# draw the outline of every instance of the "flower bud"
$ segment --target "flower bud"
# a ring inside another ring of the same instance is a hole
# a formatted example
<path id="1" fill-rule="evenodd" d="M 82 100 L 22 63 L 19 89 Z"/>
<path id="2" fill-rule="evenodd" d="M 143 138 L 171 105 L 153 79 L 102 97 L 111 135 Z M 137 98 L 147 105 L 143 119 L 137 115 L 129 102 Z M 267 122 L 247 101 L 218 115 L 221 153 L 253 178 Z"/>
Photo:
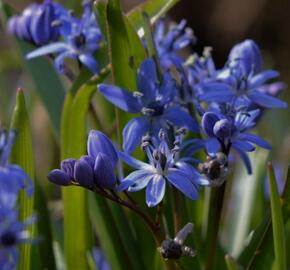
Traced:
<path id="1" fill-rule="evenodd" d="M 216 136 L 220 138 L 226 138 L 230 137 L 231 133 L 231 126 L 229 120 L 225 119 L 223 119 L 218 121 L 217 121 L 214 126 L 213 131 L 215 135 Z"/>
<path id="2" fill-rule="evenodd" d="M 37 10 L 35 10 L 30 26 L 31 36 L 34 43 L 38 45 L 44 45 L 52 41 L 55 41 L 59 36 L 59 31 L 57 27 L 52 26 L 53 20 L 54 22 L 57 18 L 55 9 L 56 7 L 51 0 L 46 0 L 43 4 L 39 6 Z"/>
<path id="3" fill-rule="evenodd" d="M 99 153 L 103 153 L 104 154 L 110 159 L 110 163 L 112 164 L 112 168 L 116 166 L 118 161 L 118 155 L 116 150 L 113 144 L 109 138 L 106 135 L 99 131 L 95 130 L 91 130 L 89 134 L 88 140 L 87 143 L 87 151 L 89 155 L 95 159 L 96 159 Z"/>
<path id="4" fill-rule="evenodd" d="M 83 157 L 81 158 L 75 162 L 74 171 L 74 179 L 82 186 L 88 188 L 92 188 L 94 184 L 94 177 L 93 170 L 92 166 L 88 162 L 86 157 Z"/>
<path id="5" fill-rule="evenodd" d="M 234 46 L 231 51 L 229 55 L 229 61 L 238 61 L 241 65 L 244 70 L 245 74 L 248 74 L 253 71 L 256 73 L 261 71 L 262 65 L 262 58 L 259 47 L 258 46 L 253 40 L 248 39 Z"/>
<path id="6" fill-rule="evenodd" d="M 210 137 L 214 137 L 213 129 L 216 122 L 220 120 L 219 116 L 215 113 L 213 112 L 207 112 L 203 115 L 202 120 L 202 127 L 206 134 Z"/>
<path id="7" fill-rule="evenodd" d="M 68 175 L 71 180 L 74 179 L 74 168 L 76 161 L 76 159 L 74 159 L 68 158 L 70 159 L 66 159 L 61 162 L 61 169 Z"/>
<path id="8" fill-rule="evenodd" d="M 114 168 L 110 157 L 103 153 L 99 153 L 96 158 L 94 167 L 94 171 L 95 181 L 97 185 L 103 188 L 114 189 L 115 189 L 116 181 L 116 177 L 114 172 Z"/>
<path id="9" fill-rule="evenodd" d="M 71 179 L 67 173 L 66 174 L 63 170 L 57 169 L 53 169 L 48 175 L 48 179 L 52 182 L 56 184 L 65 186 L 70 185 L 71 181 Z"/>

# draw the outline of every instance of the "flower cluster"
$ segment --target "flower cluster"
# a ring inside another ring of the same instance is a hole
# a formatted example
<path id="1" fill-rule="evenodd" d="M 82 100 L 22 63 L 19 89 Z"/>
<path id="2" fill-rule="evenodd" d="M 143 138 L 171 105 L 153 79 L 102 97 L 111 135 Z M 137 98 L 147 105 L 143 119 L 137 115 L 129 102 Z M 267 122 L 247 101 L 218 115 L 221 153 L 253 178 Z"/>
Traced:
<path id="1" fill-rule="evenodd" d="M 79 185 L 92 190 L 99 188 L 100 189 L 109 189 L 114 190 L 116 185 L 116 177 L 114 170 L 118 162 L 118 154 L 113 144 L 106 135 L 98 131 L 92 130 L 88 136 L 87 149 L 88 155 L 82 156 L 79 160 L 70 158 L 62 161 L 61 164 L 61 169 L 52 170 L 48 176 L 49 180 L 54 183 L 65 186 L 70 185 Z"/>
<path id="2" fill-rule="evenodd" d="M 47 0 L 42 4 L 31 4 L 25 9 L 21 15 L 16 15 L 9 20 L 8 28 L 9 32 L 14 34 L 17 37 L 31 42 L 39 47 L 27 55 L 27 59 L 29 59 L 45 55 L 54 55 L 55 68 L 61 73 L 65 72 L 64 59 L 69 58 L 76 59 L 93 73 L 98 73 L 99 69 L 99 65 L 95 59 L 94 54 L 100 47 L 102 36 L 94 14 L 92 8 L 92 1 L 84 1 L 83 6 L 84 11 L 80 19 L 76 17 L 68 10 L 67 10 L 59 4 L 55 3 L 51 0 Z"/>
<path id="3" fill-rule="evenodd" d="M 274 81 L 280 74 L 274 70 L 263 70 L 260 50 L 254 41 L 248 40 L 234 46 L 224 67 L 220 69 L 216 68 L 211 53 L 211 48 L 205 48 L 202 56 L 195 54 L 184 60 L 179 51 L 194 43 L 195 39 L 192 31 L 187 28 L 185 20 L 172 27 L 166 33 L 164 20 L 157 24 L 154 36 L 158 57 L 145 59 L 141 64 L 137 73 L 137 92 L 130 89 L 123 89 L 115 85 L 99 84 L 97 89 L 108 101 L 127 113 L 136 114 L 123 128 L 123 150 L 118 154 L 110 140 L 100 132 L 91 131 L 88 141 L 88 155 L 77 160 L 73 159 L 64 160 L 61 165 L 61 170 L 54 170 L 48 175 L 51 181 L 63 185 L 76 184 L 91 189 L 97 188 L 133 192 L 146 188 L 146 202 L 149 207 L 157 206 L 165 197 L 166 184 L 193 200 L 197 199 L 200 186 L 218 186 L 223 184 L 229 171 L 229 161 L 236 152 L 245 163 L 248 173 L 253 172 L 247 152 L 253 152 L 257 146 L 270 150 L 271 146 L 265 140 L 250 132 L 257 124 L 264 111 L 270 108 L 284 108 L 288 105 L 276 97 L 285 87 L 284 83 Z M 119 157 L 136 170 L 124 177 L 121 168 L 117 179 L 114 172 Z M 147 158 L 146 162 L 136 159 L 132 155 L 139 145 Z M 207 156 L 205 161 L 196 159 L 195 153 L 205 149 Z"/>
<path id="4" fill-rule="evenodd" d="M 27 231 L 27 227 L 34 221 L 34 218 L 30 218 L 23 222 L 18 220 L 18 212 L 16 206 L 19 191 L 26 190 L 27 195 L 30 196 L 33 191 L 32 183 L 28 175 L 24 172 L 22 168 L 14 164 L 9 164 L 8 160 L 12 144 L 16 133 L 12 131 L 9 132 L 3 129 L 0 132 L 0 261 L 1 269 L 11 270 L 16 268 L 18 257 L 18 250 L 17 245 L 23 243 L 32 242 Z"/>

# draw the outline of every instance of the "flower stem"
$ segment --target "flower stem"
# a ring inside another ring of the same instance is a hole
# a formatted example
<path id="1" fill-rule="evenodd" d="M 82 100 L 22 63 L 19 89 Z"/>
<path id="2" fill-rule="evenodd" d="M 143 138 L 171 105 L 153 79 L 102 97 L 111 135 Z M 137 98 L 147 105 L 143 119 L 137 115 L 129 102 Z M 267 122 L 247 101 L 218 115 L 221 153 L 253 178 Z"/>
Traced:
<path id="1" fill-rule="evenodd" d="M 222 186 L 218 187 L 212 188 L 210 192 L 209 207 L 206 224 L 207 224 L 207 227 L 203 234 L 205 239 L 204 241 L 205 245 L 205 262 L 206 260 L 205 270 L 209 270 L 213 267 L 215 256 L 218 237 L 219 228 L 221 217 L 225 191 L 226 181 Z"/>
<path id="2" fill-rule="evenodd" d="M 180 192 L 174 188 L 173 189 L 173 204 L 174 214 L 173 212 L 174 218 L 174 230 L 175 234 L 179 231 L 182 226 L 182 213 L 183 209 L 182 204 L 182 198 Z"/>

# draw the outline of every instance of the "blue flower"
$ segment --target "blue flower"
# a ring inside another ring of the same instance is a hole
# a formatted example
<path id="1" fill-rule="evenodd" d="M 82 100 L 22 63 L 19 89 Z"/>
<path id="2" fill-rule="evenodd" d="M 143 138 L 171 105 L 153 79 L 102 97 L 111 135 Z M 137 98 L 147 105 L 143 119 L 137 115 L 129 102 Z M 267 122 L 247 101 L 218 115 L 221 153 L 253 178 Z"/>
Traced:
<path id="1" fill-rule="evenodd" d="M 102 39 L 102 36 L 92 9 L 92 3 L 88 0 L 84 5 L 84 12 L 80 20 L 68 13 L 66 17 L 65 15 L 59 17 L 59 22 L 64 39 L 64 41 L 55 42 L 37 49 L 29 53 L 26 58 L 29 59 L 50 54 L 57 54 L 55 61 L 55 66 L 60 73 L 64 73 L 64 62 L 65 58 L 70 58 L 78 60 L 91 71 L 94 73 L 98 73 L 99 69 L 99 65 L 95 59 L 94 54 L 100 47 L 100 43 Z"/>
<path id="2" fill-rule="evenodd" d="M 167 181 L 174 187 L 180 191 L 190 199 L 196 200 L 198 196 L 198 189 L 199 185 L 203 184 L 203 180 L 199 173 L 194 168 L 186 159 L 179 158 L 178 153 L 178 149 L 174 148 L 170 149 L 166 141 L 161 136 L 161 141 L 157 146 L 147 143 L 144 145 L 144 149 L 147 155 L 149 163 L 145 163 L 130 156 L 125 153 L 120 152 L 120 157 L 128 164 L 137 170 L 131 173 L 125 178 L 121 182 L 118 188 L 119 192 L 127 189 L 130 192 L 138 191 L 146 187 L 146 202 L 149 207 L 153 207 L 160 203 L 164 197 L 166 184 Z"/>
<path id="3" fill-rule="evenodd" d="M 171 25 L 171 26 L 168 32 L 165 32 L 165 24 L 164 19 L 161 19 L 156 26 L 154 34 L 154 39 L 157 51 L 160 59 L 161 65 L 166 70 L 177 63 L 183 64 L 184 60 L 181 56 L 180 57 L 177 53 L 189 45 L 194 43 L 195 38 L 191 29 L 186 27 L 186 21 L 182 20 L 179 24 L 175 25 Z"/>
<path id="4" fill-rule="evenodd" d="M 241 67 L 243 70 L 243 74 L 258 73 L 262 71 L 262 62 L 263 64 L 262 56 L 260 50 L 258 46 L 253 40 L 248 39 L 236 45 L 231 49 L 228 59 L 231 62 L 240 61 Z"/>
<path id="5" fill-rule="evenodd" d="M 142 64 L 138 73 L 137 79 L 139 92 L 135 92 L 133 93 L 115 86 L 105 84 L 101 84 L 98 86 L 99 90 L 105 97 L 108 100 L 118 107 L 127 112 L 134 113 L 141 113 L 143 116 L 135 118 L 128 122 L 123 131 L 123 147 L 126 153 L 130 153 L 140 144 L 142 136 L 148 132 L 157 135 L 161 127 L 166 129 L 167 121 L 178 127 L 184 127 L 193 132 L 198 132 L 198 127 L 196 122 L 189 114 L 186 109 L 177 104 L 173 103 L 176 96 L 176 83 L 169 73 L 165 73 L 162 78 L 162 82 L 160 84 L 157 75 L 155 62 L 151 59 L 146 59 Z"/>
<path id="6" fill-rule="evenodd" d="M 9 164 L 8 161 L 12 145 L 14 140 L 15 132 L 11 131 L 9 132 L 3 129 L 4 130 L 0 130 L 0 207 L 3 206 L 13 208 L 16 202 L 18 197 L 18 192 L 24 188 L 29 196 L 32 194 L 33 190 L 32 182 L 30 178 L 20 166 L 13 164 Z"/>
<path id="7" fill-rule="evenodd" d="M 50 0 L 46 0 L 41 4 L 32 3 L 23 10 L 22 14 L 11 17 L 8 22 L 8 31 L 12 34 L 19 38 L 33 43 L 38 46 L 41 46 L 57 40 L 60 36 L 59 27 L 53 26 L 53 22 L 59 19 L 60 14 L 64 13 L 64 9 L 61 5 Z"/>
<path id="8" fill-rule="evenodd" d="M 18 261 L 19 256 L 18 247 L 19 244 L 28 243 L 32 243 L 35 241 L 30 238 L 27 228 L 30 225 L 35 222 L 35 218 L 30 218 L 23 222 L 18 221 L 18 213 L 13 209 L 0 207 L 0 263 L 1 269 L 6 270 L 11 270 L 16 269 Z"/>
<path id="9" fill-rule="evenodd" d="M 269 89 L 274 87 L 268 82 L 276 78 L 280 75 L 276 70 L 267 70 L 261 71 L 261 59 L 258 48 L 252 41 L 247 41 L 243 43 L 235 46 L 230 55 L 229 63 L 223 70 L 219 71 L 215 81 L 206 82 L 201 85 L 203 92 L 199 99 L 211 103 L 227 103 L 233 108 L 237 108 L 241 106 L 252 106 L 253 104 L 259 108 L 286 108 L 288 104 L 273 96 Z M 279 86 L 276 83 L 275 93 L 280 92 Z"/>
<path id="10" fill-rule="evenodd" d="M 83 156 L 79 159 L 66 159 L 61 162 L 61 169 L 54 169 L 49 173 L 48 178 L 50 181 L 56 184 L 65 186 L 70 185 L 79 185 L 89 189 L 100 188 L 115 189 L 116 181 L 116 177 L 114 170 L 118 162 L 118 155 L 114 146 L 108 137 L 104 134 L 95 130 L 91 130 L 88 137 L 87 148 L 88 155 Z"/>
<path id="11" fill-rule="evenodd" d="M 205 113 L 202 118 L 202 127 L 205 133 L 208 137 L 205 141 L 206 151 L 207 149 L 208 154 L 214 156 L 218 152 L 222 152 L 227 155 L 229 154 L 231 149 L 233 149 L 238 152 L 245 164 L 249 174 L 252 173 L 252 170 L 249 158 L 248 157 L 247 152 L 251 152 L 255 150 L 253 144 L 269 150 L 271 149 L 271 146 L 264 140 L 258 136 L 253 134 L 248 133 L 248 130 L 254 127 L 256 123 L 256 120 L 260 112 L 258 109 L 253 111 L 245 111 L 247 112 L 240 111 L 233 115 L 232 117 L 223 115 L 221 113 L 210 111 Z"/>

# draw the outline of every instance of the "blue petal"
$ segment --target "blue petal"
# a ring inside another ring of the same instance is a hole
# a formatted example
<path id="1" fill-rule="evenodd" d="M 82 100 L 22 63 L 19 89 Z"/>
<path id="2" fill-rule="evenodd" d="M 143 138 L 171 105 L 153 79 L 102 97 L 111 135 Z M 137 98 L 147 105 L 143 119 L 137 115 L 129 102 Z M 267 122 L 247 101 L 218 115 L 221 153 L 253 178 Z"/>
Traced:
<path id="1" fill-rule="evenodd" d="M 255 103 L 263 107 L 268 108 L 287 108 L 287 103 L 280 100 L 276 98 L 266 94 L 258 92 L 259 91 L 250 91 L 248 95 L 249 98 Z"/>
<path id="2" fill-rule="evenodd" d="M 75 178 L 74 177 L 74 167 L 76 160 L 77 159 L 68 158 L 70 159 L 66 159 L 61 162 L 61 168 L 70 178 L 71 179 Z"/>
<path id="3" fill-rule="evenodd" d="M 89 70 L 96 74 L 99 72 L 99 66 L 93 55 L 89 54 L 81 54 L 80 56 L 79 54 L 79 59 L 81 63 L 86 66 Z"/>
<path id="4" fill-rule="evenodd" d="M 269 143 L 258 136 L 253 134 L 240 134 L 239 137 L 240 140 L 243 140 L 248 141 L 257 145 L 263 148 L 270 150 L 272 148 L 270 144 Z"/>
<path id="5" fill-rule="evenodd" d="M 66 43 L 62 42 L 56 42 L 39 48 L 34 50 L 26 55 L 26 59 L 30 59 L 41 56 L 54 53 L 59 53 L 64 51 L 68 49 L 68 47 Z"/>
<path id="6" fill-rule="evenodd" d="M 98 87 L 99 91 L 103 94 L 106 99 L 118 107 L 127 112 L 133 113 L 137 113 L 141 111 L 141 106 L 137 98 L 133 96 L 133 94 L 116 86 L 109 85 L 105 84 L 100 84 Z"/>
<path id="7" fill-rule="evenodd" d="M 91 130 L 88 137 L 87 144 L 87 151 L 89 155 L 95 159 L 99 153 L 103 153 L 110 157 L 112 163 L 114 168 L 117 165 L 118 159 L 118 154 L 116 149 L 110 139 L 103 133 L 99 131 L 95 130 Z"/>
<path id="8" fill-rule="evenodd" d="M 279 76 L 279 72 L 275 70 L 266 70 L 256 75 L 252 78 L 250 80 L 250 88 L 252 89 L 265 83 L 270 80 L 275 78 Z"/>
<path id="9" fill-rule="evenodd" d="M 61 53 L 55 58 L 54 63 L 55 67 L 60 74 L 62 74 L 64 73 L 64 69 L 65 65 L 64 62 L 65 58 L 68 58 L 77 59 L 77 54 L 75 52 L 71 51 L 65 51 Z"/>
<path id="10" fill-rule="evenodd" d="M 204 113 L 202 118 L 201 125 L 204 131 L 208 136 L 213 137 L 215 136 L 213 132 L 214 126 L 221 118 L 220 119 L 219 115 L 214 112 L 209 111 L 209 112 Z"/>
<path id="11" fill-rule="evenodd" d="M 119 152 L 119 157 L 126 163 L 132 167 L 136 169 L 145 169 L 150 170 L 153 168 L 148 164 L 134 158 L 127 154 L 122 152 Z"/>
<path id="12" fill-rule="evenodd" d="M 171 168 L 168 173 L 167 178 L 170 183 L 176 188 L 179 190 L 189 198 L 195 200 L 198 198 L 198 193 L 196 188 L 192 182 L 188 177 L 188 175 L 181 171 L 181 170 L 173 168 Z"/>
<path id="13" fill-rule="evenodd" d="M 130 153 L 134 151 L 135 150 L 137 146 L 141 144 L 142 136 L 143 136 L 147 133 L 146 132 L 150 131 L 150 124 L 146 117 L 140 117 L 138 118 L 134 118 L 128 122 L 123 130 L 122 135 L 123 133 L 123 148 L 126 153 Z"/>
<path id="14" fill-rule="evenodd" d="M 118 188 L 118 191 L 122 191 L 126 189 L 131 192 L 139 191 L 141 189 L 147 186 L 148 182 L 154 177 L 154 174 L 151 172 L 147 170 L 137 170 L 128 175 L 124 180 L 122 180 Z"/>
<path id="15" fill-rule="evenodd" d="M 146 77 L 153 82 L 157 82 L 158 81 L 157 74 L 156 65 L 153 59 L 149 58 L 145 60 L 144 60 L 141 65 L 139 72 L 140 73 Z"/>
<path id="16" fill-rule="evenodd" d="M 248 174 L 252 174 L 252 167 L 251 162 L 246 152 L 245 152 L 240 149 L 235 148 L 235 149 L 239 154 L 243 161 L 246 167 Z"/>
<path id="17" fill-rule="evenodd" d="M 202 101 L 211 102 L 228 102 L 232 101 L 235 95 L 231 92 L 227 90 L 222 90 L 222 89 L 220 90 L 214 91 L 210 91 L 203 93 L 205 94 L 200 95 L 199 99 Z"/>
<path id="18" fill-rule="evenodd" d="M 70 185 L 71 181 L 70 177 L 63 171 L 58 169 L 54 169 L 49 173 L 47 177 L 48 177 L 49 181 L 58 185 L 62 185 L 65 186 Z"/>
<path id="19" fill-rule="evenodd" d="M 163 117 L 167 120 L 171 122 L 175 125 L 179 127 L 184 127 L 193 132 L 198 133 L 199 131 L 198 125 L 196 121 L 192 118 L 188 112 L 177 107 L 172 107 L 174 108 L 169 108 L 165 113 Z"/>
<path id="20" fill-rule="evenodd" d="M 189 139 L 191 140 L 187 140 L 184 144 L 183 142 L 181 145 L 182 156 L 191 156 L 195 153 L 199 151 L 204 148 L 204 141 L 200 139 Z"/>
<path id="21" fill-rule="evenodd" d="M 214 155 L 219 151 L 221 146 L 219 142 L 216 138 L 212 137 L 214 138 L 210 138 L 205 141 L 206 150 L 209 155 Z"/>
<path id="22" fill-rule="evenodd" d="M 93 168 L 89 165 L 84 158 L 80 158 L 82 159 L 77 160 L 74 167 L 74 179 L 82 186 L 88 188 L 92 188 L 94 184 L 94 177 Z"/>
<path id="23" fill-rule="evenodd" d="M 142 98 L 142 102 L 146 105 L 146 104 L 151 102 L 151 101 L 155 100 L 157 93 L 156 83 L 150 78 L 149 78 L 142 73 L 139 73 L 138 76 L 137 80 L 138 84 L 138 90 L 143 94 Z"/>
<path id="24" fill-rule="evenodd" d="M 95 181 L 97 185 L 103 188 L 112 189 L 114 189 L 116 184 L 116 177 L 114 171 L 113 163 L 112 163 L 110 157 L 103 153 L 99 153 L 96 158 L 94 168 L 94 173 Z"/>
<path id="25" fill-rule="evenodd" d="M 166 182 L 163 176 L 161 175 L 155 175 L 153 179 L 149 181 L 149 182 L 146 189 L 146 202 L 148 206 L 149 207 L 153 207 L 160 203 L 162 200 L 164 196 L 165 192 Z"/>
<path id="26" fill-rule="evenodd" d="M 237 140 L 233 142 L 232 141 L 232 145 L 235 149 L 239 149 L 239 150 L 247 152 L 251 152 L 255 150 L 255 147 L 251 144 L 245 141 Z"/>

